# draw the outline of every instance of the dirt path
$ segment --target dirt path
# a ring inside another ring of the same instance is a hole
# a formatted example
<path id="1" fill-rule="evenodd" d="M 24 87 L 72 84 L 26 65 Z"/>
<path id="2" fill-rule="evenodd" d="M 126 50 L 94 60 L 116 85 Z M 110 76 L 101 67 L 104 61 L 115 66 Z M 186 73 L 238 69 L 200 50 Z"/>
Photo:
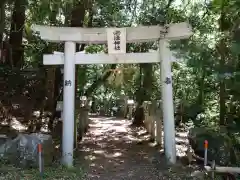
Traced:
<path id="1" fill-rule="evenodd" d="M 169 173 L 169 169 L 167 167 L 163 157 L 161 156 L 158 148 L 150 145 L 146 140 L 148 136 L 139 135 L 139 129 L 134 129 L 130 127 L 130 121 L 121 119 L 100 117 L 96 118 L 92 118 L 89 131 L 84 138 L 80 145 L 81 146 L 80 153 L 82 163 L 84 160 L 85 167 L 88 173 L 85 179 L 94 180 L 130 180 L 147 180 L 172 179 L 164 173 Z M 174 179 L 179 179 L 175 177 Z"/>

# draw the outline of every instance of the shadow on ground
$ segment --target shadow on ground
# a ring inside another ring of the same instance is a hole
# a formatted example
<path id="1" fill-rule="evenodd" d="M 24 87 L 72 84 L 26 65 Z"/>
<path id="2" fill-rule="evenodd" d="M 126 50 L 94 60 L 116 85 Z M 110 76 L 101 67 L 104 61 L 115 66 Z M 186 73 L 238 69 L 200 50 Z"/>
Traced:
<path id="1" fill-rule="evenodd" d="M 99 117 L 91 118 L 91 122 L 89 131 L 83 139 L 83 140 L 79 145 L 78 159 L 79 163 L 83 164 L 87 174 L 85 179 L 94 180 L 100 179 L 101 180 L 147 180 L 170 179 L 193 179 L 190 174 L 191 169 L 187 167 L 184 167 L 180 164 L 173 168 L 168 167 L 159 147 L 151 145 L 148 140 L 149 138 L 144 129 L 131 127 L 129 120 L 113 118 Z"/>

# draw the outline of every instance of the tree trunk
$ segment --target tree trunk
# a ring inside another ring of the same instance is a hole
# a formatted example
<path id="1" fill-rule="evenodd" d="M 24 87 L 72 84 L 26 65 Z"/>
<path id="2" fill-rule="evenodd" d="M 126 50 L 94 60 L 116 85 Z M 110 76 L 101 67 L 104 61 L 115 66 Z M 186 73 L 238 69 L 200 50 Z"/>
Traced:
<path id="1" fill-rule="evenodd" d="M 144 116 L 144 110 L 142 107 L 143 102 L 145 101 L 149 101 L 151 100 L 153 84 L 153 77 L 152 68 L 152 64 L 148 63 L 143 63 L 145 64 L 140 64 L 140 68 L 143 73 L 140 74 L 143 74 L 142 77 L 144 79 L 140 80 L 140 88 L 138 89 L 141 89 L 139 93 L 138 92 L 137 101 L 138 105 L 136 108 L 136 110 L 133 123 L 135 125 L 141 125 L 143 124 Z"/>
<path id="2" fill-rule="evenodd" d="M 25 13 L 27 2 L 28 4 L 27 0 L 15 0 L 14 3 L 14 7 L 12 16 L 11 25 L 10 36 L 9 43 L 11 47 L 11 51 L 8 56 L 8 62 L 12 62 L 13 63 L 12 66 L 21 68 L 23 66 L 24 62 L 24 46 L 22 45 L 23 37 L 23 32 L 25 20 Z"/>
<path id="3" fill-rule="evenodd" d="M 153 78 L 152 64 L 151 63 L 147 63 L 142 65 L 143 67 L 143 89 L 144 101 L 148 101 L 152 99 L 151 98 L 153 91 L 153 80 L 154 76 Z"/>
<path id="4" fill-rule="evenodd" d="M 54 88 L 52 93 L 53 97 L 52 96 L 53 100 L 52 98 L 51 103 L 52 106 L 48 108 L 52 108 L 48 110 L 53 113 L 52 114 L 52 115 L 48 123 L 48 128 L 49 128 L 51 132 L 53 129 L 54 120 L 55 120 L 57 116 L 58 118 L 58 112 L 56 110 L 57 103 L 60 99 L 61 95 L 62 95 L 61 90 L 63 80 L 60 68 L 55 68 L 55 74 L 54 76 L 55 78 L 53 82 Z M 50 93 L 49 95 L 51 95 Z"/>
<path id="5" fill-rule="evenodd" d="M 138 85 L 139 87 L 135 93 L 136 95 L 136 99 L 137 105 L 135 109 L 133 123 L 131 124 L 135 126 L 139 126 L 143 125 L 144 116 L 143 109 L 144 108 L 141 108 L 144 101 L 143 92 L 143 72 L 142 74 L 143 68 L 143 64 L 140 64 L 139 71 L 140 71 L 139 74 Z"/>
<path id="6" fill-rule="evenodd" d="M 86 4 L 85 6 L 86 1 L 81 1 L 76 4 L 71 13 L 71 27 L 83 27 L 84 20 L 86 8 Z M 79 71 L 85 78 L 86 70 L 86 66 L 76 66 L 75 73 L 75 92 L 77 97 L 78 83 L 78 77 Z M 76 49 L 76 51 L 78 51 L 80 50 L 79 46 L 81 45 L 77 44 Z M 84 50 L 84 46 L 86 45 L 82 45 L 81 50 Z M 81 88 L 83 88 L 82 86 Z"/>
<path id="7" fill-rule="evenodd" d="M 2 0 L 0 3 L 0 64 L 4 64 L 5 62 L 5 47 L 3 42 L 3 38 L 5 27 L 5 6 L 6 0 Z"/>
<path id="8" fill-rule="evenodd" d="M 54 75 L 48 78 L 49 79 L 51 79 L 54 85 L 54 87 L 51 92 L 52 92 L 52 94 L 48 93 L 51 97 L 50 101 L 51 106 L 48 107 L 50 112 L 52 112 L 52 115 L 48 123 L 48 127 L 52 132 L 53 128 L 54 120 L 57 118 L 55 117 L 59 117 L 59 112 L 56 111 L 56 109 L 57 101 L 61 99 L 60 98 L 62 95 L 61 89 L 63 82 L 63 77 L 61 73 L 61 67 L 55 67 L 51 68 L 54 69 L 55 73 Z M 64 6 L 63 11 L 65 18 L 64 26 L 69 26 L 70 16 L 70 15 L 71 3 L 67 3 L 65 7 Z M 56 3 L 55 6 L 52 7 L 52 12 L 50 15 L 50 23 L 51 25 L 55 25 L 56 23 L 56 19 L 58 12 L 58 6 Z M 57 129 L 53 132 L 60 132 L 61 135 L 62 131 L 62 130 L 58 128 L 61 127 L 62 129 L 61 124 L 62 124 L 59 120 L 59 124 L 54 128 Z M 58 50 L 61 51 L 65 50 L 64 49 L 64 44 L 60 44 L 60 46 L 58 46 Z"/>
<path id="9" fill-rule="evenodd" d="M 47 101 L 45 109 L 52 113 L 49 120 L 48 125 L 49 130 L 52 131 L 53 129 L 54 119 L 55 119 L 57 115 L 56 112 L 56 108 L 57 102 L 59 99 L 60 90 L 62 82 L 61 81 L 61 74 L 60 67 L 48 67 L 46 71 L 48 81 L 47 82 L 47 88 L 46 86 L 47 92 Z M 50 4 L 50 8 L 51 12 L 49 16 L 50 25 L 56 25 L 57 21 L 57 16 L 59 12 L 58 5 L 58 4 L 54 3 L 54 2 Z M 52 53 L 54 49 L 55 49 L 53 44 L 51 43 L 50 42 L 46 48 L 44 53 Z"/>
<path id="10" fill-rule="evenodd" d="M 220 68 L 220 74 L 222 78 L 221 79 L 219 85 L 219 93 L 220 115 L 220 119 L 219 124 L 222 125 L 226 125 L 226 92 L 225 75 L 225 70 L 227 54 L 227 47 L 225 43 L 224 37 L 222 37 L 218 45 L 217 46 L 217 50 L 220 56 L 220 64 L 219 62 Z M 226 13 L 224 9 L 225 5 L 226 5 L 226 1 L 222 1 L 221 8 L 221 15 L 219 19 L 219 31 L 223 33 L 228 27 L 228 22 L 226 19 Z"/>
<path id="11" fill-rule="evenodd" d="M 59 99 L 61 95 L 60 90 L 61 85 L 63 80 L 62 81 L 62 76 L 60 68 L 55 68 L 55 74 L 54 78 L 55 76 L 54 82 L 53 97 L 51 105 L 52 105 L 51 109 L 52 115 L 50 119 L 49 118 L 48 127 L 51 132 L 53 129 L 54 120 L 57 116 L 56 105 L 57 107 L 57 102 Z"/>
<path id="12" fill-rule="evenodd" d="M 54 103 L 55 99 L 54 100 L 55 88 L 55 84 L 56 68 L 54 67 L 47 67 L 46 72 L 46 77 L 47 81 L 46 83 L 47 95 L 46 93 L 47 97 L 47 103 L 45 109 L 46 110 L 50 111 L 51 112 L 52 112 L 54 107 Z"/>
<path id="13" fill-rule="evenodd" d="M 74 7 L 71 13 L 71 27 L 83 27 L 85 15 L 85 12 L 87 8 L 87 5 L 88 1 L 79 1 Z M 80 89 L 80 92 L 82 92 L 85 84 L 86 79 L 86 75 L 87 71 L 86 72 L 87 67 L 82 65 L 80 66 L 76 66 L 75 73 L 75 91 L 76 99 L 78 96 L 78 86 Z M 81 128 L 77 129 L 76 130 L 77 125 L 76 118 L 75 121 L 75 129 L 74 136 L 75 134 L 75 139 L 81 140 L 82 139 L 82 135 Z M 82 44 L 80 48 L 80 44 L 77 44 L 76 49 L 76 51 L 83 51 L 85 47 L 85 44 Z M 81 85 L 80 87 L 77 85 L 79 85 L 78 80 L 78 74 L 79 74 L 83 75 L 79 77 L 81 80 Z M 77 131 L 80 136 L 78 138 L 77 135 Z M 82 93 L 80 93 L 79 97 L 80 95 L 81 97 Z M 75 145 L 76 147 L 76 144 Z"/>
<path id="14" fill-rule="evenodd" d="M 3 37 L 5 26 L 5 6 L 6 0 L 1 0 L 0 3 L 0 48 L 2 47 L 2 43 Z"/>
<path id="15" fill-rule="evenodd" d="M 226 103 L 225 105 L 226 101 L 226 96 L 225 83 L 226 82 L 222 81 L 220 83 L 220 88 L 219 92 L 220 100 L 219 99 L 220 107 L 220 120 L 219 124 L 222 125 L 226 125 L 225 117 L 226 113 Z"/>
<path id="16" fill-rule="evenodd" d="M 56 88 L 58 93 L 58 91 L 60 83 L 58 78 L 57 83 L 58 83 L 56 87 L 56 82 L 57 70 L 55 70 L 59 67 L 55 67 L 47 66 L 46 72 L 47 78 L 48 79 L 46 87 L 47 89 L 47 101 L 46 105 L 45 110 L 47 110 L 54 113 L 55 111 L 56 106 L 53 106 L 57 103 L 54 101 L 57 101 L 55 97 L 59 95 L 57 94 L 59 93 L 55 94 L 56 92 Z M 56 25 L 56 20 L 58 12 L 58 6 L 56 3 L 52 3 L 51 5 L 50 3 L 50 8 L 51 12 L 49 16 L 50 25 Z M 52 43 L 49 43 L 46 48 L 45 48 L 43 53 L 49 54 L 53 53 L 54 48 Z"/>
<path id="17" fill-rule="evenodd" d="M 87 66 L 85 65 L 81 65 L 77 67 L 79 68 L 78 70 L 78 74 L 76 76 L 78 80 L 77 82 L 77 86 L 76 87 L 78 86 L 79 90 L 79 92 L 78 92 L 80 96 L 83 96 L 84 94 L 84 86 L 86 85 L 87 81 Z M 93 25 L 93 15 L 92 4 L 90 8 L 89 6 L 88 15 L 88 22 L 87 27 L 91 28 Z M 82 44 L 80 50 L 81 51 L 83 51 L 85 48 L 86 44 Z"/>

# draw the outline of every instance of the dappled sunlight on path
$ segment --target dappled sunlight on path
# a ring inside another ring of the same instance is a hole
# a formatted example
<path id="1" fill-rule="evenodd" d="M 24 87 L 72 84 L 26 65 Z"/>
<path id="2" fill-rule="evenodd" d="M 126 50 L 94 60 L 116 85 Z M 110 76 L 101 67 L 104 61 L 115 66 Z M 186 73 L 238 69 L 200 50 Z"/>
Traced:
<path id="1" fill-rule="evenodd" d="M 149 137 L 146 135 L 138 135 L 140 133 L 144 134 L 144 130 L 137 128 L 132 128 L 130 125 L 130 121 L 128 120 L 113 118 L 99 117 L 101 118 L 92 118 L 89 131 L 86 136 L 80 144 L 82 153 L 87 164 L 88 175 L 88 179 L 103 179 L 101 180 L 110 179 L 108 180 L 129 179 L 153 179 L 151 180 L 157 179 L 156 169 L 152 163 L 152 157 L 154 153 L 157 153 L 157 147 L 151 147 L 145 140 Z"/>
<path id="2" fill-rule="evenodd" d="M 169 179 L 168 177 L 164 178 L 162 174 L 164 170 L 168 171 L 164 157 L 161 155 L 159 147 L 151 145 L 148 140 L 149 138 L 143 128 L 134 128 L 130 126 L 131 122 L 129 120 L 113 118 L 100 117 L 91 118 L 91 122 L 89 131 L 83 139 L 79 146 L 78 159 L 79 163 L 83 164 L 88 173 L 86 179 L 94 180 L 98 179 L 103 180 L 148 180 Z"/>

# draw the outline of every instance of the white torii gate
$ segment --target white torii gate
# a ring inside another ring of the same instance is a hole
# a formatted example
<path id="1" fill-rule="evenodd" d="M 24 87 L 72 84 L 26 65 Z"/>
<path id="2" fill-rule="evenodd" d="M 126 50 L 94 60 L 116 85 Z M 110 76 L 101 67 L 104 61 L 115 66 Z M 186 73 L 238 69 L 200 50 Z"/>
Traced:
<path id="1" fill-rule="evenodd" d="M 39 32 L 42 39 L 51 42 L 65 42 L 64 53 L 57 53 L 44 55 L 43 60 L 43 65 L 60 65 L 64 64 L 64 80 L 63 103 L 63 156 L 62 163 L 68 167 L 73 165 L 74 126 L 75 76 L 75 64 L 98 64 L 147 63 L 161 63 L 161 72 L 163 112 L 164 132 L 164 143 L 166 156 L 171 163 L 176 163 L 176 153 L 174 115 L 172 80 L 171 64 L 172 60 L 172 55 L 168 47 L 168 40 L 175 40 L 187 38 L 192 35 L 191 27 L 187 23 L 172 24 L 164 27 L 162 26 L 145 26 L 121 28 L 87 28 L 65 27 L 55 27 L 49 26 L 33 25 L 32 28 L 34 31 Z M 159 40 L 159 52 L 137 53 L 126 53 L 126 43 L 156 41 Z M 76 47 L 76 43 L 89 44 L 108 44 L 108 54 L 87 54 L 75 52 Z"/>

